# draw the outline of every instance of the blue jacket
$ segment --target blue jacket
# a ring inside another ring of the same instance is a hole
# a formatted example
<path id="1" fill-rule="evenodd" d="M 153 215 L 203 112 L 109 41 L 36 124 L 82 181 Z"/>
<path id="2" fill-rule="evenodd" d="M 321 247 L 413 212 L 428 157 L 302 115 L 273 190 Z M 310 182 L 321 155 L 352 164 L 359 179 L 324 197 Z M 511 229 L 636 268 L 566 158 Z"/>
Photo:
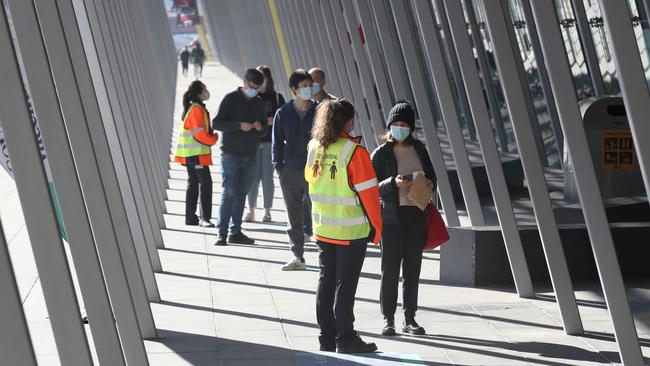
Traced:
<path id="1" fill-rule="evenodd" d="M 303 170 L 306 164 L 307 158 L 307 147 L 308 143 L 311 139 L 311 132 L 317 103 L 312 100 L 312 106 L 307 112 L 304 118 L 301 120 L 294 107 L 293 100 L 286 103 L 275 113 L 273 125 L 272 148 L 272 160 L 274 168 L 279 171 L 286 167 L 292 169 Z"/>

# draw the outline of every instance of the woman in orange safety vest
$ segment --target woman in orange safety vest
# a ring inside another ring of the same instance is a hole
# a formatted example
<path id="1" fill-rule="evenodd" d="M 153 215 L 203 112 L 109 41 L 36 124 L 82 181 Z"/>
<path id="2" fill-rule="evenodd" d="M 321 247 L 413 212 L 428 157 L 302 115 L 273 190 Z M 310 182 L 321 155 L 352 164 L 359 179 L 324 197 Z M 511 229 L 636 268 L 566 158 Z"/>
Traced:
<path id="1" fill-rule="evenodd" d="M 183 104 L 182 127 L 179 133 L 175 155 L 175 161 L 186 166 L 188 174 L 188 181 L 186 195 L 186 204 L 185 221 L 186 225 L 198 225 L 202 227 L 214 227 L 210 220 L 212 207 L 212 181 L 209 166 L 212 165 L 211 147 L 217 143 L 218 135 L 214 133 L 210 125 L 210 118 L 204 102 L 208 100 L 210 95 L 202 81 L 193 81 L 183 96 Z M 197 202 L 199 198 L 199 186 L 200 188 L 201 218 L 196 215 Z"/>
<path id="2" fill-rule="evenodd" d="M 312 203 L 313 228 L 319 250 L 319 260 L 320 274 L 317 293 L 317 320 L 321 331 L 319 339 L 321 351 L 335 351 L 339 353 L 365 353 L 377 351 L 376 344 L 364 342 L 353 328 L 354 316 L 353 311 L 355 296 L 368 242 L 378 243 L 381 236 L 382 226 L 378 183 L 368 152 L 360 143 L 360 139 L 350 136 L 354 126 L 355 109 L 345 98 L 323 102 L 318 106 L 312 131 L 312 140 L 309 144 L 305 178 L 309 183 L 309 192 Z"/>

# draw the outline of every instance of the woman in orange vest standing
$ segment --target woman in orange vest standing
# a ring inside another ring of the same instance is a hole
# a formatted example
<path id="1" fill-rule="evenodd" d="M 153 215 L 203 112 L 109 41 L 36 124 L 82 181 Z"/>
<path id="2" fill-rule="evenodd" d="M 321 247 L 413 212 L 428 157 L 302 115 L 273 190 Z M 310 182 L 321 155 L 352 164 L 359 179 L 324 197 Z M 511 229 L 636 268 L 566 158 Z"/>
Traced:
<path id="1" fill-rule="evenodd" d="M 182 127 L 179 133 L 175 155 L 175 161 L 187 167 L 188 181 L 186 196 L 185 225 L 198 225 L 202 227 L 214 227 L 210 220 L 212 207 L 212 181 L 209 166 L 212 165 L 211 147 L 217 143 L 218 135 L 212 131 L 209 114 L 204 103 L 211 96 L 203 83 L 197 80 L 192 82 L 183 96 L 183 104 Z M 199 198 L 200 189 L 201 218 L 196 215 L 197 202 Z"/>
<path id="2" fill-rule="evenodd" d="M 353 105 L 344 99 L 323 102 L 317 109 L 312 132 L 313 139 L 309 143 L 305 178 L 309 184 L 309 192 L 312 202 L 313 228 L 319 250 L 319 261 L 320 273 L 317 292 L 317 320 L 321 331 L 319 339 L 321 351 L 335 351 L 339 353 L 365 353 L 377 351 L 376 344 L 364 342 L 354 330 L 354 304 L 356 291 L 369 240 L 377 245 L 381 236 L 382 228 L 378 183 L 368 152 L 360 143 L 360 139 L 349 136 L 354 126 L 355 111 Z"/>

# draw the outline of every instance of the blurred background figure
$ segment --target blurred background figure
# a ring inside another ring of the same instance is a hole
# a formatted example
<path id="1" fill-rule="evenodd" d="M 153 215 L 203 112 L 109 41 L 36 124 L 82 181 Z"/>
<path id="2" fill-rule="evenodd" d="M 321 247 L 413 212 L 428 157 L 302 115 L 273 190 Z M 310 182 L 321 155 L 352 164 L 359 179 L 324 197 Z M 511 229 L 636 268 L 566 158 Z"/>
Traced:
<path id="1" fill-rule="evenodd" d="M 179 56 L 180 62 L 181 60 L 182 70 L 183 76 L 187 76 L 188 72 L 189 63 L 190 55 L 189 47 L 185 46 Z"/>
<path id="2" fill-rule="evenodd" d="M 199 42 L 196 42 L 193 48 L 190 56 L 194 67 L 194 75 L 196 79 L 202 77 L 203 67 L 205 60 L 205 52 Z"/>
<path id="3" fill-rule="evenodd" d="M 245 223 L 255 221 L 255 210 L 258 198 L 260 181 L 262 182 L 264 209 L 263 222 L 272 222 L 271 211 L 274 193 L 273 168 L 271 153 L 272 149 L 272 135 L 268 134 L 260 138 L 260 143 L 258 147 L 256 175 L 251 188 L 248 194 L 248 212 L 244 219 Z M 269 67 L 265 65 L 261 65 L 256 68 L 264 74 L 264 80 L 259 95 L 263 102 L 266 115 L 266 121 L 268 129 L 272 130 L 274 116 L 276 112 L 281 106 L 285 104 L 285 100 L 283 96 L 275 91 L 275 84 Z"/>

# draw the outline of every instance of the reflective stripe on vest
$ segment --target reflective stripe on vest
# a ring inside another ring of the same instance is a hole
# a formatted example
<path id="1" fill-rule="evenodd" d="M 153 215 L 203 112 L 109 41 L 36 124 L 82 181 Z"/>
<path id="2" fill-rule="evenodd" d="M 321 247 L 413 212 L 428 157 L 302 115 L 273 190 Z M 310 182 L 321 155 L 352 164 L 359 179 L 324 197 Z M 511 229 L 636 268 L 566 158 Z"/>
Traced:
<path id="1" fill-rule="evenodd" d="M 367 181 L 360 183 L 354 185 L 355 190 L 358 192 L 365 191 L 363 190 L 369 189 L 378 185 L 378 179 L 374 178 Z"/>
<path id="2" fill-rule="evenodd" d="M 183 129 L 180 133 L 180 136 L 185 137 L 192 137 L 197 133 L 204 129 L 203 127 L 198 127 L 191 131 L 188 131 Z"/>
<path id="3" fill-rule="evenodd" d="M 204 129 L 209 130 L 210 124 L 209 120 L 204 112 L 205 127 L 198 127 L 190 131 L 184 128 L 185 123 L 193 108 L 202 108 L 197 104 L 192 104 L 192 105 L 185 116 L 182 123 L 182 128 L 180 132 L 175 152 L 175 156 L 180 157 L 189 157 L 211 154 L 211 148 L 197 141 L 193 136 L 197 133 Z"/>
<path id="4" fill-rule="evenodd" d="M 364 217 L 348 218 L 324 217 L 314 213 L 312 217 L 314 221 L 329 225 L 336 226 L 346 227 L 360 225 L 368 222 L 367 217 L 363 216 Z"/>
<path id="5" fill-rule="evenodd" d="M 309 145 L 308 156 L 308 163 L 306 169 L 306 177 L 309 183 L 309 191 L 312 202 L 313 233 L 320 237 L 338 240 L 353 240 L 367 237 L 370 231 L 370 226 L 357 194 L 358 189 L 350 186 L 347 168 L 352 158 L 353 153 L 358 144 L 346 138 L 339 138 L 324 151 L 316 141 L 312 140 Z M 359 183 L 363 188 L 372 182 Z"/>
<path id="6" fill-rule="evenodd" d="M 358 198 L 346 198 L 335 196 L 318 195 L 314 194 L 310 194 L 310 199 L 311 197 L 312 202 L 316 202 L 334 204 L 338 204 L 348 206 L 355 206 L 360 204 Z"/>

